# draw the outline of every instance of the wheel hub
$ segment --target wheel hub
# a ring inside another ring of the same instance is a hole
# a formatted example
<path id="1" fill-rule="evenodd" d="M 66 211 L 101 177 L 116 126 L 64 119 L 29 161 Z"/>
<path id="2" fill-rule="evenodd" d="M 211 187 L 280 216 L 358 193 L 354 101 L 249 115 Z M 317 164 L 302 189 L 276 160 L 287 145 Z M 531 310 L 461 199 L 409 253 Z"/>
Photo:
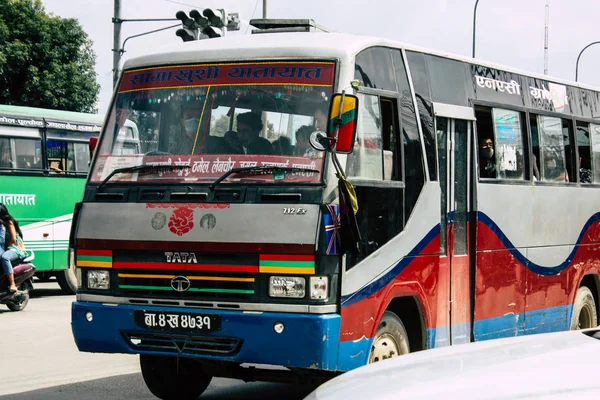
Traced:
<path id="1" fill-rule="evenodd" d="M 398 356 L 400 354 L 398 345 L 392 335 L 385 334 L 376 338 L 372 345 L 370 358 L 369 359 L 369 363 L 377 362 L 394 357 Z"/>

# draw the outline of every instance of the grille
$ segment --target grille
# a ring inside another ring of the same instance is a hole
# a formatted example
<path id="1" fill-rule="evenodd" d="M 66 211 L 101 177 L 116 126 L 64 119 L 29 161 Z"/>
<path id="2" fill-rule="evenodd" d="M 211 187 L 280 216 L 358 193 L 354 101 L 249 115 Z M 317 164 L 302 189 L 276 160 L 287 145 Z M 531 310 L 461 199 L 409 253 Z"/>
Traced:
<path id="1" fill-rule="evenodd" d="M 226 273 L 172 270 L 168 271 L 148 271 L 141 270 L 133 271 L 117 270 L 117 286 L 121 294 L 131 297 L 156 297 L 165 299 L 190 300 L 250 300 L 256 295 L 256 274 L 239 274 Z M 188 280 L 184 291 L 177 291 L 172 286 L 172 280 L 176 277 L 184 277 Z"/>
<path id="2" fill-rule="evenodd" d="M 132 349 L 143 351 L 156 351 L 165 352 L 183 355 L 214 355 L 231 356 L 239 353 L 244 340 L 237 338 L 222 338 L 198 336 L 176 335 L 148 333 L 130 332 L 122 332 Z"/>

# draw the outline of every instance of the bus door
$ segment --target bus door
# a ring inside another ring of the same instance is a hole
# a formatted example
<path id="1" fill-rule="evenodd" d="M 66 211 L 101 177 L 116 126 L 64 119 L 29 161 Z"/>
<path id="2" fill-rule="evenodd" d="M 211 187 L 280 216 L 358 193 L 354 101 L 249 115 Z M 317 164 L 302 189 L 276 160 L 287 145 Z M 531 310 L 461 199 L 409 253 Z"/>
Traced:
<path id="1" fill-rule="evenodd" d="M 436 126 L 440 172 L 439 176 L 441 191 L 441 253 L 446 255 L 449 281 L 450 344 L 469 343 L 471 338 L 471 259 L 475 254 L 471 249 L 469 240 L 471 201 L 470 203 L 472 177 L 469 150 L 474 114 L 472 108 L 435 104 L 434 108 L 436 115 Z"/>

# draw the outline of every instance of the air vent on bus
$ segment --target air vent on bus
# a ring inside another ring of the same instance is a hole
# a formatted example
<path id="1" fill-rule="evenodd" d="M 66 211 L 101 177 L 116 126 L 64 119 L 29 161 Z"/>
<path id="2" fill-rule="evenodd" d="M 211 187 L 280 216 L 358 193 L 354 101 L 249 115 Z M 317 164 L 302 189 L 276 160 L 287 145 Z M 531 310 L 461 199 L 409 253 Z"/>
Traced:
<path id="1" fill-rule="evenodd" d="M 141 200 L 144 201 L 159 201 L 163 199 L 164 197 L 164 191 L 143 191 L 141 195 Z"/>
<path id="2" fill-rule="evenodd" d="M 317 24 L 311 19 L 251 19 L 249 24 L 257 28 L 252 30 L 252 34 L 267 33 L 298 32 L 328 32 L 328 30 Z"/>
<path id="3" fill-rule="evenodd" d="M 275 202 L 279 203 L 284 202 L 296 202 L 300 201 L 302 197 L 301 193 L 266 193 L 261 195 L 261 200 L 267 202 Z"/>
<path id="4" fill-rule="evenodd" d="M 241 192 L 238 190 L 216 190 L 214 194 L 214 201 L 227 202 L 239 202 L 241 199 Z"/>
<path id="5" fill-rule="evenodd" d="M 170 194 L 170 201 L 177 201 L 182 200 L 187 202 L 206 201 L 209 195 L 205 192 L 174 192 Z"/>
<path id="6" fill-rule="evenodd" d="M 96 193 L 95 196 L 95 200 L 98 201 L 123 201 L 125 197 L 123 193 Z"/>

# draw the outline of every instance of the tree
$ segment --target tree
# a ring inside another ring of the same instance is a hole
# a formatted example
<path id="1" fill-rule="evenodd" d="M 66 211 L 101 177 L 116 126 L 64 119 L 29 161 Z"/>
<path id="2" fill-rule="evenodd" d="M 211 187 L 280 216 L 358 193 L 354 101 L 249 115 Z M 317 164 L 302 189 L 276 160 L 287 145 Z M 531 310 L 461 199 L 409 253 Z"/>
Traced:
<path id="1" fill-rule="evenodd" d="M 95 65 L 96 58 L 91 41 L 77 20 L 47 14 L 40 0 L 1 0 L 0 13 L 0 103 L 16 105 L 57 109 L 81 112 L 94 112 L 100 87 L 96 80 Z"/>

